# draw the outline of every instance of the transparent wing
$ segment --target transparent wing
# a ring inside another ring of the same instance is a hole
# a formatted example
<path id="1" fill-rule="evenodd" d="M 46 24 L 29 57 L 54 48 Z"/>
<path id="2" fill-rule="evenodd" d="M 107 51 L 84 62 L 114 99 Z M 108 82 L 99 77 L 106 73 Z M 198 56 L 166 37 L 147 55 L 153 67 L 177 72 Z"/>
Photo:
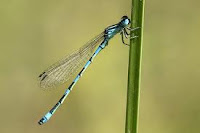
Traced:
<path id="1" fill-rule="evenodd" d="M 103 41 L 104 37 L 104 32 L 103 32 L 97 36 L 84 45 L 80 48 L 71 54 L 65 57 L 48 68 L 43 72 L 39 76 L 40 87 L 45 88 L 49 88 L 54 87 L 65 82 L 70 79 L 70 78 L 73 74 L 77 72 L 77 70 L 85 64 L 89 59 L 92 55 L 96 47 L 99 43 Z"/>

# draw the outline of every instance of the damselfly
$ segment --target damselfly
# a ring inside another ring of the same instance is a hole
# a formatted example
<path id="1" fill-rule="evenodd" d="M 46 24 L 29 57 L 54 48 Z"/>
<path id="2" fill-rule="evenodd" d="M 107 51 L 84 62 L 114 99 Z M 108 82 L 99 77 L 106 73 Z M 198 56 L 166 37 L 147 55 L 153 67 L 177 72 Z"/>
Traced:
<path id="1" fill-rule="evenodd" d="M 112 25 L 108 27 L 100 34 L 83 46 L 79 49 L 73 53 L 54 64 L 43 72 L 43 73 L 39 75 L 40 86 L 43 88 L 55 87 L 57 85 L 65 82 L 77 71 L 79 67 L 85 64 L 85 65 L 78 74 L 74 80 L 66 90 L 64 94 L 56 104 L 46 115 L 42 117 L 38 123 L 41 125 L 41 124 L 46 123 L 60 106 L 64 101 L 72 89 L 74 85 L 75 85 L 82 75 L 83 73 L 91 63 L 98 53 L 107 46 L 110 39 L 114 37 L 117 33 L 120 33 L 122 38 L 122 42 L 127 45 L 129 45 L 124 42 L 124 35 L 126 38 L 130 38 L 132 39 L 137 37 L 138 36 L 134 36 L 130 37 L 130 33 L 126 32 L 128 31 L 126 30 L 133 31 L 139 28 L 130 29 L 132 28 L 128 27 L 129 23 L 130 25 L 130 20 L 127 16 L 123 16 L 120 22 L 116 24 Z M 97 48 L 95 52 L 94 51 L 97 46 Z"/>

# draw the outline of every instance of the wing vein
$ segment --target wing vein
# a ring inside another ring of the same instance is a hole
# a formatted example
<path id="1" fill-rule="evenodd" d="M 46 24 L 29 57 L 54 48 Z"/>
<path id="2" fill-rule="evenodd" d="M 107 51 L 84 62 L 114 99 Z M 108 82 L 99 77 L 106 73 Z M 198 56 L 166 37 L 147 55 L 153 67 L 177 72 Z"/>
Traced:
<path id="1" fill-rule="evenodd" d="M 54 87 L 65 82 L 70 79 L 70 77 L 78 71 L 80 67 L 84 67 L 83 66 L 86 62 L 92 55 L 94 51 L 94 50 L 100 42 L 102 42 L 104 38 L 104 32 L 103 32 L 97 36 L 87 43 L 77 50 L 71 54 L 65 57 L 59 61 L 52 65 L 48 68 L 39 76 L 40 86 L 43 88 L 49 88 Z"/>

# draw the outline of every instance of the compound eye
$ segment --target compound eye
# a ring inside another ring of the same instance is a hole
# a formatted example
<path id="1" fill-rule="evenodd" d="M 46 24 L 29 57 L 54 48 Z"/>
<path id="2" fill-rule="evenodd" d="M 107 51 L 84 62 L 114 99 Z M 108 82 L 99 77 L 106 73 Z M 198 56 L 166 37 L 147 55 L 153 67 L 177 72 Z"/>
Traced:
<path id="1" fill-rule="evenodd" d="M 130 22 L 130 18 L 129 20 L 128 18 L 124 20 L 124 22 L 127 26 Z"/>
<path id="2" fill-rule="evenodd" d="M 120 19 L 123 20 L 128 19 L 128 17 L 126 16 L 124 16 Z"/>
<path id="3" fill-rule="evenodd" d="M 123 16 L 121 19 L 121 23 L 123 23 L 123 25 L 129 25 L 130 24 L 130 20 L 127 16 Z"/>

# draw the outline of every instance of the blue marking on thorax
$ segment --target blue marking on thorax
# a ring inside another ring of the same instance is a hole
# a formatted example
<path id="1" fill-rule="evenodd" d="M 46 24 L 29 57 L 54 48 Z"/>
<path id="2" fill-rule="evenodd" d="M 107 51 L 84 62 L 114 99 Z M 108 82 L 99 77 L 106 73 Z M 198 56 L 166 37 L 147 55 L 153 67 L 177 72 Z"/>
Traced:
<path id="1" fill-rule="evenodd" d="M 115 36 L 116 34 L 120 32 L 123 28 L 120 24 L 116 24 L 114 25 L 109 27 L 105 29 L 105 35 L 107 36 L 105 36 L 108 40 Z"/>

